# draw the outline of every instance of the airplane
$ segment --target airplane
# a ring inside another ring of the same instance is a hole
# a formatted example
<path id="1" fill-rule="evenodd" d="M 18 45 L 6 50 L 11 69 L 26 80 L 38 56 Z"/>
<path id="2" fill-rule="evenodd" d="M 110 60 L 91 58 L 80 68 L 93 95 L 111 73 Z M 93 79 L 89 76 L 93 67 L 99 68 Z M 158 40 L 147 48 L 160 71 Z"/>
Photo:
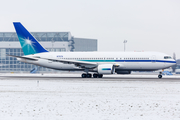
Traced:
<path id="1" fill-rule="evenodd" d="M 14 26 L 24 54 L 24 56 L 21 56 L 7 55 L 11 57 L 16 57 L 18 61 L 19 61 L 36 65 L 44 67 L 58 70 L 71 71 L 80 71 L 85 72 L 80 76 L 83 78 L 102 78 L 104 74 L 109 74 L 109 75 L 117 73 L 118 74 L 131 74 L 131 71 L 152 71 L 169 68 L 170 67 L 176 64 L 176 61 L 170 56 L 164 53 L 156 52 L 50 52 L 45 49 L 38 41 L 37 39 L 33 37 L 23 25 L 19 22 L 13 22 Z M 160 72 L 158 76 L 158 78 L 162 78 L 162 73 Z"/>

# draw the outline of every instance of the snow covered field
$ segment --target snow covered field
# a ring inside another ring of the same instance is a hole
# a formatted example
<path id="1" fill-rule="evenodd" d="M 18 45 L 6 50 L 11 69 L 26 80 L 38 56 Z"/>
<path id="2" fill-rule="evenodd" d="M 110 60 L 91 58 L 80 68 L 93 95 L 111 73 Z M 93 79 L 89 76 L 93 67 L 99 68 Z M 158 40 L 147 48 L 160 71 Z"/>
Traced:
<path id="1" fill-rule="evenodd" d="M 118 79 L 114 80 L 108 79 L 87 79 L 75 78 L 71 79 L 57 78 L 46 78 L 48 79 L 40 78 L 36 79 L 36 78 L 30 79 L 32 78 L 8 78 L 0 77 L 0 119 L 3 120 L 121 120 L 125 119 L 136 120 L 176 120 L 180 120 L 180 79 L 174 79 L 172 75 L 172 78 L 166 79 L 163 82 L 163 79 L 159 80 L 160 79 L 144 80 L 146 81 L 135 79 L 136 80 Z"/>

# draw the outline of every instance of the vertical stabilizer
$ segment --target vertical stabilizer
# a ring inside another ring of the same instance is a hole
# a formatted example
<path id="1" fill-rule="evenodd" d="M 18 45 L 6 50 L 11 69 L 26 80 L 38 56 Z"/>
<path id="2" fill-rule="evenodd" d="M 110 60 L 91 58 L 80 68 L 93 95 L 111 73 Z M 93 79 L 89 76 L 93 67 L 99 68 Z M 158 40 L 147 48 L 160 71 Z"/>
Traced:
<path id="1" fill-rule="evenodd" d="M 32 36 L 20 22 L 15 22 L 13 23 L 18 37 L 23 51 L 24 53 L 24 55 L 36 54 L 37 53 L 48 52 L 47 50 L 43 48 L 39 42 Z"/>

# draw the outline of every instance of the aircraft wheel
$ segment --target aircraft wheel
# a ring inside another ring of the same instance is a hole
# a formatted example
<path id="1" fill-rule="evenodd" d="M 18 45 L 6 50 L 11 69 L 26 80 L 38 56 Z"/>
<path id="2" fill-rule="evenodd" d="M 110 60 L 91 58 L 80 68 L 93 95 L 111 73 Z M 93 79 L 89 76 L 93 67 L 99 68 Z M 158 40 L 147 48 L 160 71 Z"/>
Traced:
<path id="1" fill-rule="evenodd" d="M 158 75 L 158 78 L 161 79 L 162 77 L 162 75 Z"/>
<path id="2" fill-rule="evenodd" d="M 87 78 L 91 78 L 92 76 L 92 74 L 87 74 Z"/>
<path id="3" fill-rule="evenodd" d="M 103 76 L 103 74 L 98 74 L 98 78 L 102 78 Z"/>
<path id="4" fill-rule="evenodd" d="M 88 76 L 84 73 L 80 76 L 82 76 L 82 78 L 86 78 Z"/>
<path id="5" fill-rule="evenodd" d="M 94 73 L 93 76 L 93 78 L 97 78 L 98 76 L 99 75 Z"/>

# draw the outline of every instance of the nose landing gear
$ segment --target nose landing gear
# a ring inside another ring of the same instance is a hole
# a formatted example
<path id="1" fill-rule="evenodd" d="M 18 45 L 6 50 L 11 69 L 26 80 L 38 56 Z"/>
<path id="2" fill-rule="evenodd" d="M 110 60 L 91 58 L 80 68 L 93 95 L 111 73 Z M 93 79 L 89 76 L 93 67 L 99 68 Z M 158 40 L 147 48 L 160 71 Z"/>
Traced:
<path id="1" fill-rule="evenodd" d="M 163 78 L 162 77 L 162 72 L 160 72 L 158 76 L 159 79 Z"/>

